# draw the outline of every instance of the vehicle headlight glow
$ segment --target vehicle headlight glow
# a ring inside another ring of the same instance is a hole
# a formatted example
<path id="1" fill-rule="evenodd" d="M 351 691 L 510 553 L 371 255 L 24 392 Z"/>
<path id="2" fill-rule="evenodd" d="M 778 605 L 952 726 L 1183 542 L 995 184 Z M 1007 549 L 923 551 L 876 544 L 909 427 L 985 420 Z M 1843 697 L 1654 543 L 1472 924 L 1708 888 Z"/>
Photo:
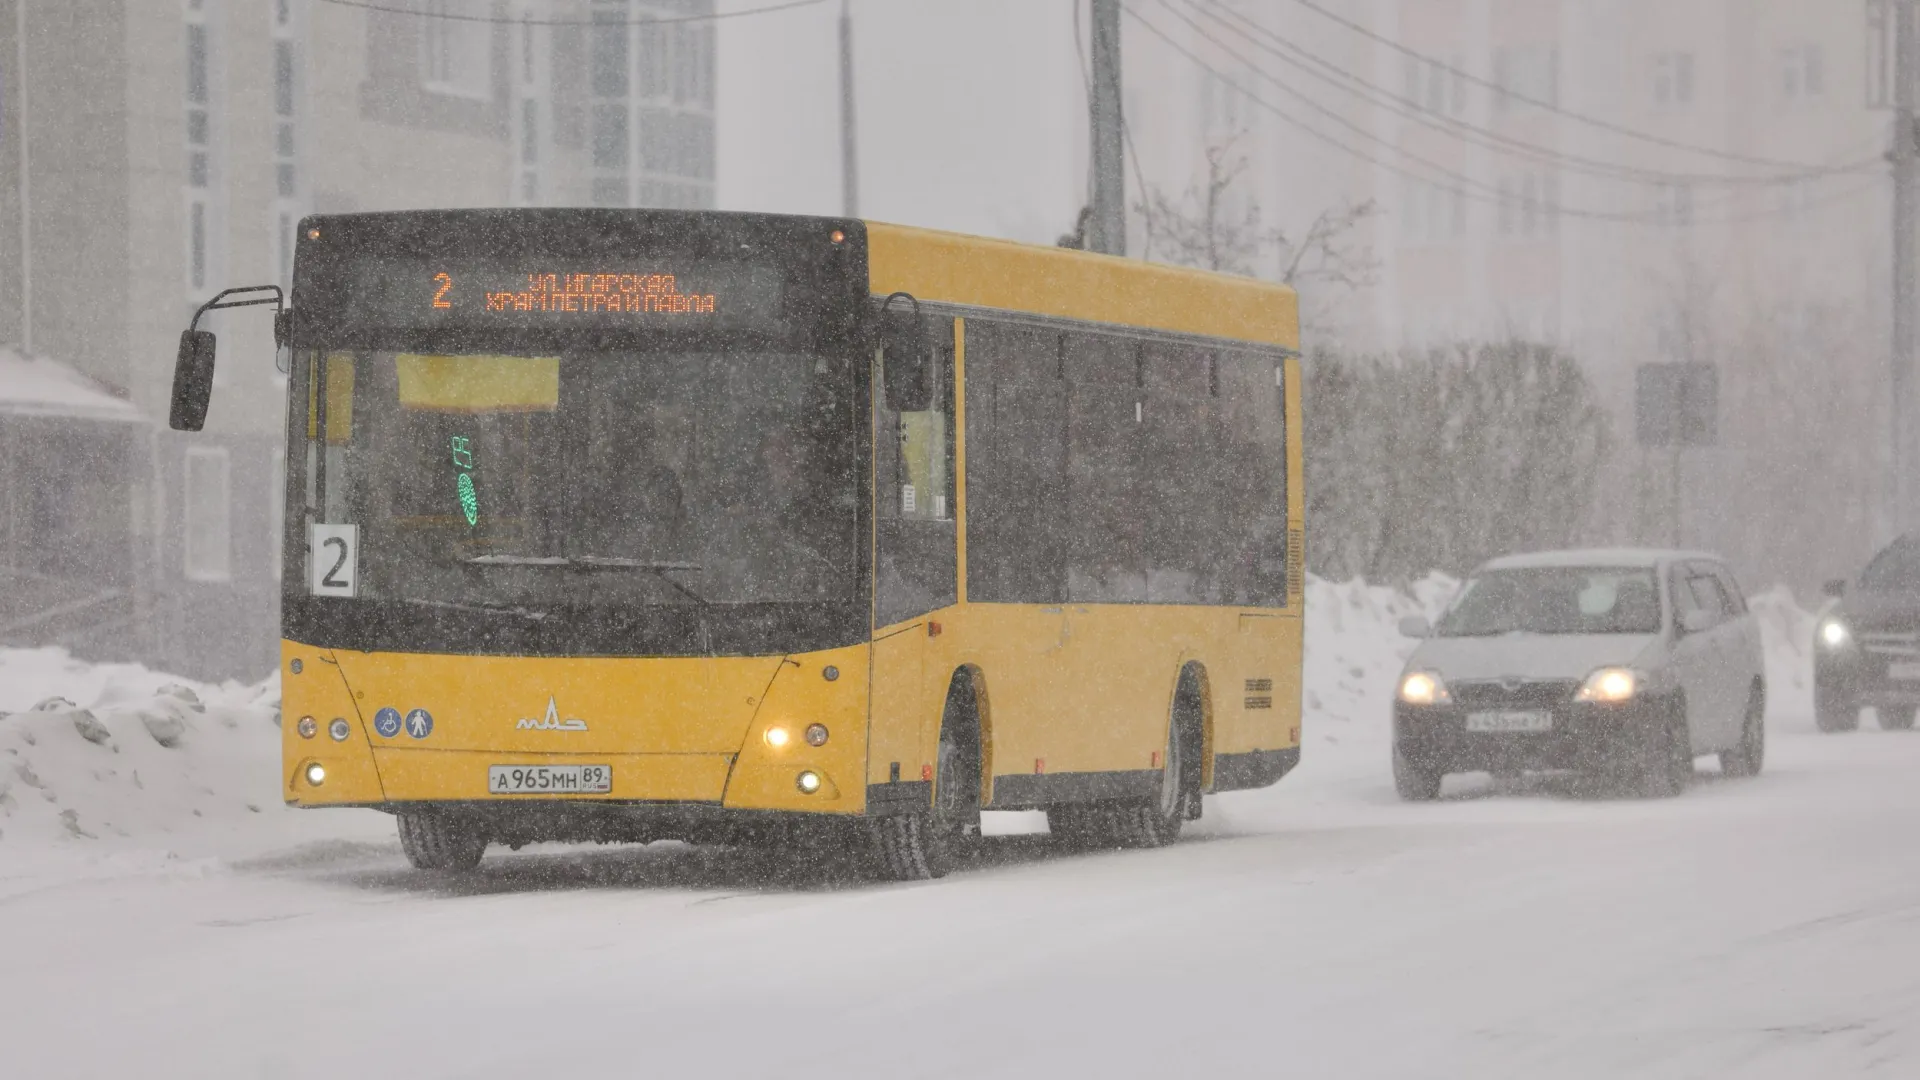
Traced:
<path id="1" fill-rule="evenodd" d="M 798 774 L 796 781 L 797 788 L 804 794 L 813 794 L 819 791 L 821 787 L 821 778 L 817 773 L 810 771 L 805 771 Z"/>
<path id="2" fill-rule="evenodd" d="M 1444 684 L 1436 673 L 1417 671 L 1404 676 L 1399 689 L 1400 701 L 1414 705 L 1430 705 L 1450 702 L 1450 696 Z"/>
<path id="3" fill-rule="evenodd" d="M 1638 693 L 1640 686 L 1639 676 L 1631 670 L 1623 668 L 1603 668 L 1591 674 L 1580 689 L 1576 699 L 1583 702 L 1616 703 L 1630 700 Z"/>
<path id="4" fill-rule="evenodd" d="M 1820 640 L 1827 647 L 1831 649 L 1840 649 L 1849 643 L 1851 639 L 1850 631 L 1844 623 L 1837 619 L 1828 619 L 1821 624 L 1819 631 Z"/>
<path id="5" fill-rule="evenodd" d="M 785 747 L 790 740 L 791 735 L 787 727 L 775 726 L 767 729 L 764 735 L 764 739 L 768 746 L 777 749 Z"/>
<path id="6" fill-rule="evenodd" d="M 321 786 L 326 780 L 326 769 L 320 764 L 316 762 L 308 764 L 304 771 L 304 776 L 308 784 L 315 787 Z"/>

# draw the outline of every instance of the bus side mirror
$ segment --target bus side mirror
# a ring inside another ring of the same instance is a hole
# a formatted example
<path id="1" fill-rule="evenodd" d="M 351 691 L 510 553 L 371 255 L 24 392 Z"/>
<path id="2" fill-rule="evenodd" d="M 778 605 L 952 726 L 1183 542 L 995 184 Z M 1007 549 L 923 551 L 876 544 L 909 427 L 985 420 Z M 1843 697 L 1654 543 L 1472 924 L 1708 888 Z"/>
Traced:
<path id="1" fill-rule="evenodd" d="M 929 337 L 917 312 L 889 311 L 884 314 L 882 322 L 883 374 L 884 390 L 888 406 L 896 412 L 921 412 L 931 407 Z"/>
<path id="2" fill-rule="evenodd" d="M 173 382 L 170 412 L 170 427 L 175 430 L 197 432 L 203 428 L 210 401 L 215 363 L 216 337 L 211 331 L 187 330 L 181 334 Z"/>

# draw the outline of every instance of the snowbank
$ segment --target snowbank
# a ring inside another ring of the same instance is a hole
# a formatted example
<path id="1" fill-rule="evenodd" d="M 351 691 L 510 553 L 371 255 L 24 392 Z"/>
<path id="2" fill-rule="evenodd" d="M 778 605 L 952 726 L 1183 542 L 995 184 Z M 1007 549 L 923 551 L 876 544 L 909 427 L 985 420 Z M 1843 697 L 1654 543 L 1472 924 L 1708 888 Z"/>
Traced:
<path id="1" fill-rule="evenodd" d="M 279 786 L 278 677 L 253 685 L 191 683 L 133 665 L 85 664 L 56 649 L 0 650 L 0 847 L 36 842 L 71 845 L 114 840 L 155 841 L 234 823 L 300 815 L 283 809 Z M 1305 668 L 1305 740 L 1302 769 L 1278 789 L 1283 793 L 1360 780 L 1385 788 L 1392 686 L 1415 643 L 1398 635 L 1397 622 L 1408 614 L 1436 615 L 1458 583 L 1434 574 L 1403 591 L 1357 582 L 1341 584 L 1310 580 Z M 1810 647 L 1813 615 L 1797 606 L 1786 589 L 1774 589 L 1751 600 L 1767 641 L 1770 717 L 1803 720 L 1811 713 Z"/>

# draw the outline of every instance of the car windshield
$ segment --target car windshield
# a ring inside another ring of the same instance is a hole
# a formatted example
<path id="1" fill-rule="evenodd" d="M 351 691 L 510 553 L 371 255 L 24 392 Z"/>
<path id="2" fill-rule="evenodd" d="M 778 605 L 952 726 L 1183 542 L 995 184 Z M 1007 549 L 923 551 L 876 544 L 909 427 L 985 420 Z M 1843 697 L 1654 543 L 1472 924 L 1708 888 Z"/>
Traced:
<path id="1" fill-rule="evenodd" d="M 1492 570 L 1471 578 L 1435 629 L 1441 637 L 1466 637 L 1508 634 L 1647 634 L 1659 631 L 1660 609 L 1654 576 L 1649 569 L 1549 567 Z"/>
<path id="2" fill-rule="evenodd" d="M 1865 591 L 1888 593 L 1920 593 L 1920 536 L 1909 535 L 1895 541 L 1876 555 L 1861 575 L 1860 586 Z"/>
<path id="3" fill-rule="evenodd" d="M 856 446 L 851 365 L 845 357 L 737 352 L 654 354 L 602 353 L 539 357 L 331 352 L 321 364 L 304 358 L 295 377 L 329 390 L 309 395 L 329 432 L 322 464 L 314 415 L 300 501 L 312 500 L 317 524 L 357 527 L 358 598 L 505 612 L 643 605 L 711 605 L 840 600 L 857 595 Z"/>

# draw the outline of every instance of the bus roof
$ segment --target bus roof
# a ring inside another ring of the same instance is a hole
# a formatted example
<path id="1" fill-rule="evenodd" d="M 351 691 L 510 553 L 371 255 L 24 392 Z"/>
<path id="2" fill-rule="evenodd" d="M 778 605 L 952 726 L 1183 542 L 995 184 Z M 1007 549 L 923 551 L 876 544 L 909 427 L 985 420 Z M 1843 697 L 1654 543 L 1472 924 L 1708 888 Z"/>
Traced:
<path id="1" fill-rule="evenodd" d="M 1214 337 L 1298 349 L 1298 304 L 1295 290 L 1273 282 L 1055 247 L 1041 246 L 868 221 L 871 288 L 877 296 L 904 290 L 920 300 L 1011 311 L 1034 315 Z"/>

